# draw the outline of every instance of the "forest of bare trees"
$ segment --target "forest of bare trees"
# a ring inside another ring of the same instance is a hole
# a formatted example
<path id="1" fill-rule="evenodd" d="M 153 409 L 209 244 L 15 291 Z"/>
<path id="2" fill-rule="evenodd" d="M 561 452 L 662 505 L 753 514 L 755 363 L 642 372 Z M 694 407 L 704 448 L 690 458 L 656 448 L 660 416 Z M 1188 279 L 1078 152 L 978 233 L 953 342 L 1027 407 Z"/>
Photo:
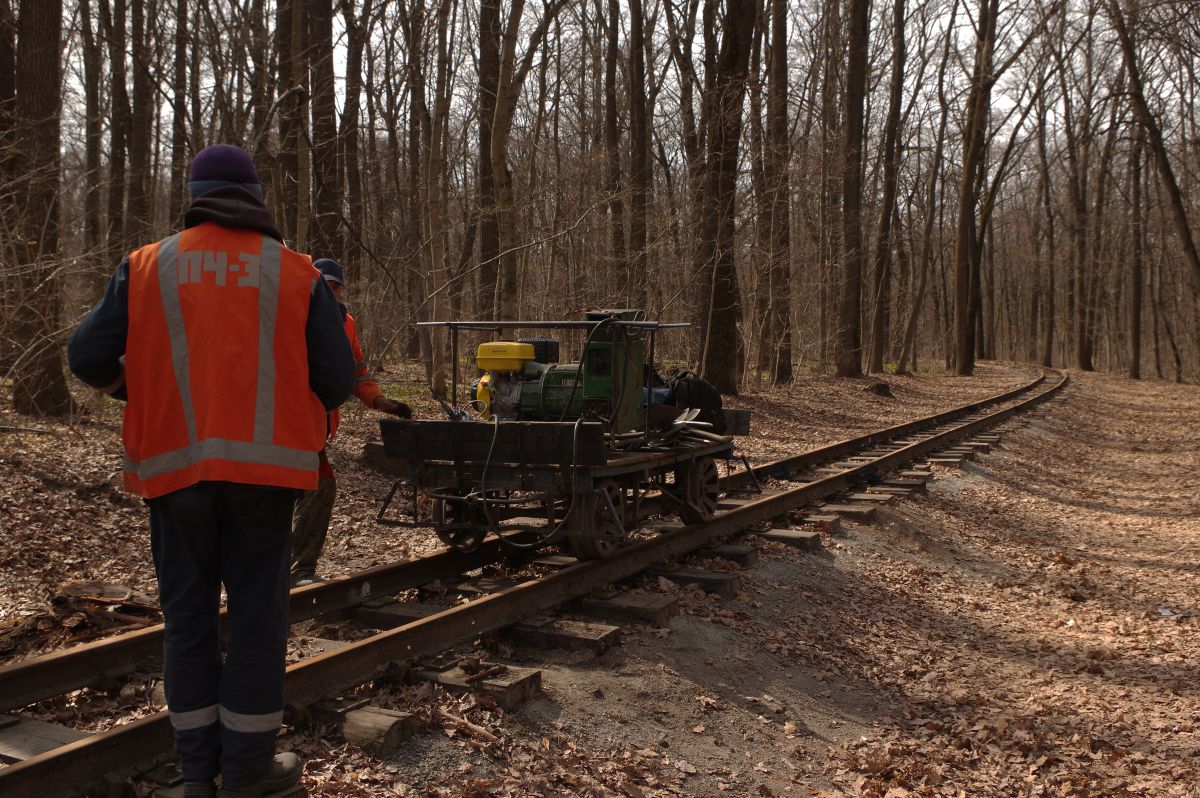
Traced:
<path id="1" fill-rule="evenodd" d="M 447 348 L 412 324 L 423 319 L 575 317 L 591 307 L 642 306 L 654 317 L 694 323 L 667 351 L 729 394 L 816 370 L 846 376 L 933 366 L 969 376 L 977 358 L 1010 359 L 1181 381 L 1200 379 L 1200 265 L 1195 232 L 1200 216 L 1200 20 L 1190 3 L 1140 0 L 888 0 L 400 0 L 0 0 L 0 369 L 21 412 L 56 414 L 72 409 L 61 362 L 61 345 L 125 252 L 169 233 L 182 219 L 187 163 L 207 143 L 237 143 L 252 153 L 289 246 L 346 264 L 367 349 L 374 360 L 420 360 L 436 393 L 446 380 Z"/>

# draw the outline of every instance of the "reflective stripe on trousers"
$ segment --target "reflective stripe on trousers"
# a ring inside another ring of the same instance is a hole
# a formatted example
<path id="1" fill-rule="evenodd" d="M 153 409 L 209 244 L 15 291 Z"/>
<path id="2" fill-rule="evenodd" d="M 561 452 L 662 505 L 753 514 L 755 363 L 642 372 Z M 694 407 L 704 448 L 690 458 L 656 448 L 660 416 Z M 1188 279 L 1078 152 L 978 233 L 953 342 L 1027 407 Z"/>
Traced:
<path id="1" fill-rule="evenodd" d="M 213 704 L 199 709 L 183 712 L 168 712 L 173 728 L 177 731 L 186 731 L 205 727 L 217 722 L 219 716 L 217 704 Z"/>
<path id="2" fill-rule="evenodd" d="M 283 717 L 283 711 L 261 714 L 247 714 L 234 712 L 222 706 L 218 709 L 221 726 L 232 731 L 246 733 L 274 732 L 282 723 Z"/>

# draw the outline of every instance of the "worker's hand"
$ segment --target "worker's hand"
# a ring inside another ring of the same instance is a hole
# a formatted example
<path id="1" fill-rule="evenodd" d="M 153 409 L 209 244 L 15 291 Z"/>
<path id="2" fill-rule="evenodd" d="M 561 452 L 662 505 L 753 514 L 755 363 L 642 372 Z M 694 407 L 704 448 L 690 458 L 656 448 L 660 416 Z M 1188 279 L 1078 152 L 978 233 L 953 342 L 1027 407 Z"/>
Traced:
<path id="1" fill-rule="evenodd" d="M 407 404 L 384 397 L 379 397 L 375 402 L 375 408 L 383 412 L 388 413 L 403 418 L 411 418 L 413 415 L 412 410 Z"/>

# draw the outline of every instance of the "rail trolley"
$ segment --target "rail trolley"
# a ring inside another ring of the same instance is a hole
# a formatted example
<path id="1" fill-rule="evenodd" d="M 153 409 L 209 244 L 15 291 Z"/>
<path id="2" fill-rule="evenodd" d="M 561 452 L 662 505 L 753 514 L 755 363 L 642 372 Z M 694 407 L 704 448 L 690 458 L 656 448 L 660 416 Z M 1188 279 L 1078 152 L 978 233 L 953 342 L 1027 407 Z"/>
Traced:
<path id="1" fill-rule="evenodd" d="M 388 471 L 406 476 L 413 493 L 413 522 L 418 522 L 418 490 L 430 497 L 430 521 L 442 542 L 466 552 L 478 546 L 490 532 L 514 546 L 530 549 L 564 541 L 579 558 L 606 557 L 647 514 L 673 514 L 690 524 L 713 516 L 722 492 L 718 461 L 735 459 L 733 435 L 748 433 L 749 412 L 674 405 L 671 387 L 661 383 L 653 368 L 657 334 L 689 325 L 648 321 L 640 310 L 588 312 L 586 319 L 569 321 L 453 321 L 422 323 L 448 331 L 451 356 L 451 389 L 445 419 L 381 419 L 382 454 Z M 467 330 L 496 336 L 537 333 L 538 337 L 484 341 L 476 350 L 477 380 L 462 387 L 459 372 L 459 335 Z M 559 363 L 559 341 L 546 333 L 585 335 L 579 361 Z"/>

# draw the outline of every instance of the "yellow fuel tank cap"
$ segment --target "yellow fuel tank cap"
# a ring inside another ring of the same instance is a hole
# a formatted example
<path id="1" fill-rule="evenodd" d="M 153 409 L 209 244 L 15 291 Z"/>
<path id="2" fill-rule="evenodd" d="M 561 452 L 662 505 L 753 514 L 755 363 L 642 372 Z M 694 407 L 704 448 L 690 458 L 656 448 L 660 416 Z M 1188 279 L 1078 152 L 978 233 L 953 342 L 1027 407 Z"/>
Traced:
<path id="1" fill-rule="evenodd" d="M 512 342 L 489 342 L 480 344 L 477 350 L 477 367 L 484 372 L 520 372 L 526 364 L 534 360 L 534 348 L 532 344 Z"/>

